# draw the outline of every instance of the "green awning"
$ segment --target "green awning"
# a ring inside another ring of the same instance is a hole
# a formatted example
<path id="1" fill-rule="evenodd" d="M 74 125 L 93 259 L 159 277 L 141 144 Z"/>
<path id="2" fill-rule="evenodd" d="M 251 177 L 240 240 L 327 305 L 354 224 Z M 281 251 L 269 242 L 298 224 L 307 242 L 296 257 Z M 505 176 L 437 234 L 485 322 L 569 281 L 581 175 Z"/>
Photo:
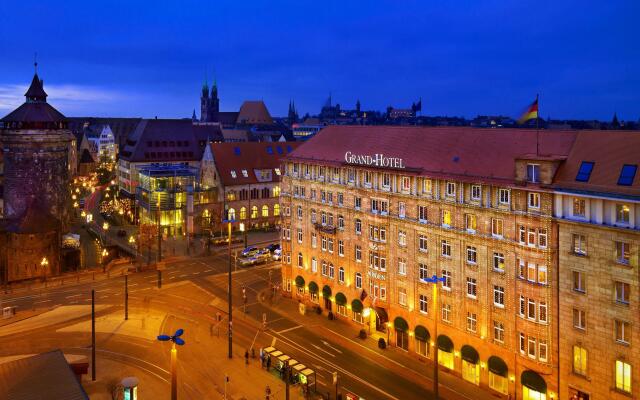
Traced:
<path id="1" fill-rule="evenodd" d="M 463 345 L 460 351 L 461 357 L 461 358 L 466 361 L 473 364 L 477 364 L 479 360 L 479 355 L 478 353 L 472 346 L 468 345 Z"/>
<path id="2" fill-rule="evenodd" d="M 394 327 L 396 330 L 404 332 L 408 330 L 408 323 L 401 317 L 396 317 L 394 320 Z"/>
<path id="3" fill-rule="evenodd" d="M 363 311 L 363 306 L 362 302 L 358 299 L 354 299 L 353 301 L 352 299 L 351 307 L 353 312 L 360 313 Z"/>
<path id="4" fill-rule="evenodd" d="M 332 292 L 330 287 L 327 285 L 325 285 L 322 290 L 323 297 L 327 298 L 331 296 Z"/>
<path id="5" fill-rule="evenodd" d="M 310 293 L 317 293 L 319 289 L 318 285 L 314 281 L 310 281 L 308 285 L 308 289 Z"/>
<path id="6" fill-rule="evenodd" d="M 530 370 L 525 370 L 521 375 L 521 383 L 525 386 L 540 393 L 546 394 L 547 390 L 547 386 L 545 380 L 539 374 L 535 372 Z"/>
<path id="7" fill-rule="evenodd" d="M 347 301 L 347 299 L 345 295 L 343 293 L 339 292 L 338 292 L 335 297 L 335 301 L 337 305 L 341 305 L 342 306 L 346 305 Z"/>
<path id="8" fill-rule="evenodd" d="M 440 335 L 437 339 L 437 344 L 438 348 L 446 352 L 452 352 L 454 346 L 452 341 L 448 336 L 444 335 Z"/>
<path id="9" fill-rule="evenodd" d="M 430 334 L 428 330 L 424 326 L 420 325 L 417 325 L 414 332 L 416 339 L 428 342 L 430 338 Z"/>
<path id="10" fill-rule="evenodd" d="M 297 287 L 302 288 L 304 287 L 305 283 L 305 282 L 304 278 L 298 275 L 295 279 L 295 283 Z"/>
<path id="11" fill-rule="evenodd" d="M 493 373 L 500 376 L 507 377 L 508 371 L 508 367 L 506 363 L 499 357 L 495 356 L 491 356 L 488 360 L 488 369 Z"/>

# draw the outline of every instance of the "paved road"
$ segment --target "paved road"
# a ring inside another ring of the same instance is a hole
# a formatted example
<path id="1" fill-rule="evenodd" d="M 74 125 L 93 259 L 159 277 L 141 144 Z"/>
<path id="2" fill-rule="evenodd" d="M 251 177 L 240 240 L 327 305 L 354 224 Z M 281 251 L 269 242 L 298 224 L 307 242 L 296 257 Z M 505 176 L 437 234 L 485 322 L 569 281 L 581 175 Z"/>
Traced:
<path id="1" fill-rule="evenodd" d="M 430 384 L 426 381 L 421 385 L 394 370 L 390 370 L 379 363 L 378 355 L 366 351 L 355 352 L 323 337 L 318 327 L 301 325 L 294 320 L 280 315 L 258 300 L 258 295 L 269 287 L 269 282 L 280 282 L 280 270 L 273 263 L 245 269 L 239 268 L 233 273 L 234 335 L 234 352 L 241 356 L 245 349 L 267 347 L 275 339 L 276 347 L 292 357 L 317 371 L 318 391 L 335 393 L 331 383 L 333 371 L 339 372 L 340 386 L 367 399 L 431 399 Z M 189 343 L 181 352 L 180 360 L 189 360 L 181 365 L 185 390 L 193 396 L 205 395 L 222 372 L 207 367 L 206 349 L 214 344 L 211 336 L 226 335 L 227 258 L 222 249 L 219 254 L 169 263 L 163 274 L 163 289 L 157 291 L 157 275 L 155 271 L 141 272 L 128 276 L 131 308 L 168 313 L 168 318 L 163 322 L 162 329 L 167 333 L 179 327 L 185 328 Z M 35 292 L 2 296 L 4 305 L 17 305 L 19 310 L 90 303 L 90 289 L 96 289 L 96 303 L 111 306 L 104 313 L 122 310 L 124 302 L 124 277 L 115 277 L 105 280 L 44 289 Z M 167 372 L 156 366 L 167 365 L 167 354 L 158 351 L 155 343 L 140 339 L 123 338 L 114 335 L 98 341 L 99 356 L 122 359 L 159 376 L 165 376 Z M 0 355 L 41 352 L 58 347 L 87 352 L 88 335 L 55 332 L 55 326 L 27 332 L 14 340 L 12 346 L 0 348 Z M 263 313 L 267 314 L 268 330 L 262 333 L 258 328 Z M 242 287 L 246 288 L 247 298 L 246 313 L 243 313 Z M 215 321 L 216 306 L 224 319 L 220 325 Z M 168 284 L 190 282 L 184 286 Z"/>

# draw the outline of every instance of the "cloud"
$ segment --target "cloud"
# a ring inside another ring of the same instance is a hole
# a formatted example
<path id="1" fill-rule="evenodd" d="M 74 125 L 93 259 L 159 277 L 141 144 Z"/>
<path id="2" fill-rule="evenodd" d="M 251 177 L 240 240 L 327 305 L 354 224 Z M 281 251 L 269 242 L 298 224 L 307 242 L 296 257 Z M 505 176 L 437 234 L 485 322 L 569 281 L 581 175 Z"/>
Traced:
<path id="1" fill-rule="evenodd" d="M 132 100 L 132 96 L 121 91 L 95 86 L 89 86 L 70 84 L 57 84 L 47 85 L 45 82 L 45 90 L 48 95 L 48 101 L 63 112 L 71 112 L 83 110 L 90 108 L 95 109 L 107 105 L 112 104 L 124 99 Z M 16 108 L 25 101 L 24 94 L 28 90 L 28 85 L 8 84 L 0 84 L 0 110 L 8 112 Z"/>

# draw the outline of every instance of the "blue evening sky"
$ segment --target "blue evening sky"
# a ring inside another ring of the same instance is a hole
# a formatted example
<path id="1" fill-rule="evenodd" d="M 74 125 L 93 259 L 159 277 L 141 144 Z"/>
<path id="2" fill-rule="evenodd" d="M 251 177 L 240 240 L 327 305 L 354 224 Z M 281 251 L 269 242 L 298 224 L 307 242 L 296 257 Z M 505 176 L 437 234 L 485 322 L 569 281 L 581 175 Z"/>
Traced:
<path id="1" fill-rule="evenodd" d="M 289 99 L 294 99 L 301 113 L 317 113 L 329 94 L 345 108 L 352 108 L 359 97 L 363 108 L 384 110 L 386 106 L 407 107 L 422 96 L 423 114 L 473 117 L 479 114 L 516 115 L 540 93 L 542 117 L 610 120 L 615 111 L 622 120 L 640 119 L 640 1 L 507 0 L 335 1 L 152 1 L 0 0 L 0 115 L 18 105 L 33 73 L 33 53 L 38 52 L 39 69 L 52 103 L 67 115 L 188 117 L 199 104 L 199 93 L 206 74 L 211 84 L 215 70 L 223 111 L 237 110 L 243 100 L 263 99 L 274 116 L 285 116 Z"/>

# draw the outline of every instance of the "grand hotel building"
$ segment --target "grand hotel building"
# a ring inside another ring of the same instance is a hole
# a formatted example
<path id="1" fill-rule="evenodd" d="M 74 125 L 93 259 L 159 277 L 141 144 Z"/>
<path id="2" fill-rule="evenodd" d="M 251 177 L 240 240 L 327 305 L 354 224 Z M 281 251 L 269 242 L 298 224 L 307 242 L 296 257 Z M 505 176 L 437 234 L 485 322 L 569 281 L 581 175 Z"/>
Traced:
<path id="1" fill-rule="evenodd" d="M 410 356 L 432 358 L 437 349 L 441 368 L 499 396 L 523 399 L 580 398 L 628 398 L 638 391 L 638 351 L 631 338 L 632 326 L 638 324 L 638 280 L 637 261 L 640 189 L 631 184 L 623 204 L 627 211 L 622 254 L 631 250 L 623 287 L 627 307 L 619 316 L 626 330 L 626 357 L 622 348 L 602 365 L 592 362 L 587 369 L 586 352 L 599 345 L 601 354 L 607 353 L 605 335 L 597 324 L 587 331 L 591 338 L 581 338 L 582 332 L 569 331 L 576 303 L 596 321 L 607 319 L 606 311 L 593 309 L 575 294 L 570 283 L 573 272 L 589 270 L 590 295 L 609 309 L 607 293 L 599 289 L 602 266 L 594 253 L 588 265 L 574 259 L 570 273 L 561 269 L 579 222 L 589 226 L 584 229 L 617 229 L 596 225 L 584 218 L 570 223 L 557 214 L 571 198 L 565 194 L 584 195 L 584 188 L 562 187 L 553 178 L 574 174 L 576 145 L 590 146 L 597 133 L 572 131 L 484 130 L 463 128 L 365 127 L 329 126 L 285 158 L 281 198 L 283 213 L 283 288 L 306 303 L 316 304 L 386 340 Z M 607 222 L 620 205 L 615 198 L 606 210 Z M 436 292 L 428 279 L 434 275 L 444 278 Z M 602 387 L 579 381 L 597 376 Z M 616 158 L 608 157 L 608 174 L 612 174 Z M 561 305 L 561 293 L 567 289 L 566 301 Z M 596 212 L 603 204 L 590 201 Z M 637 165 L 638 155 L 628 155 Z"/>

